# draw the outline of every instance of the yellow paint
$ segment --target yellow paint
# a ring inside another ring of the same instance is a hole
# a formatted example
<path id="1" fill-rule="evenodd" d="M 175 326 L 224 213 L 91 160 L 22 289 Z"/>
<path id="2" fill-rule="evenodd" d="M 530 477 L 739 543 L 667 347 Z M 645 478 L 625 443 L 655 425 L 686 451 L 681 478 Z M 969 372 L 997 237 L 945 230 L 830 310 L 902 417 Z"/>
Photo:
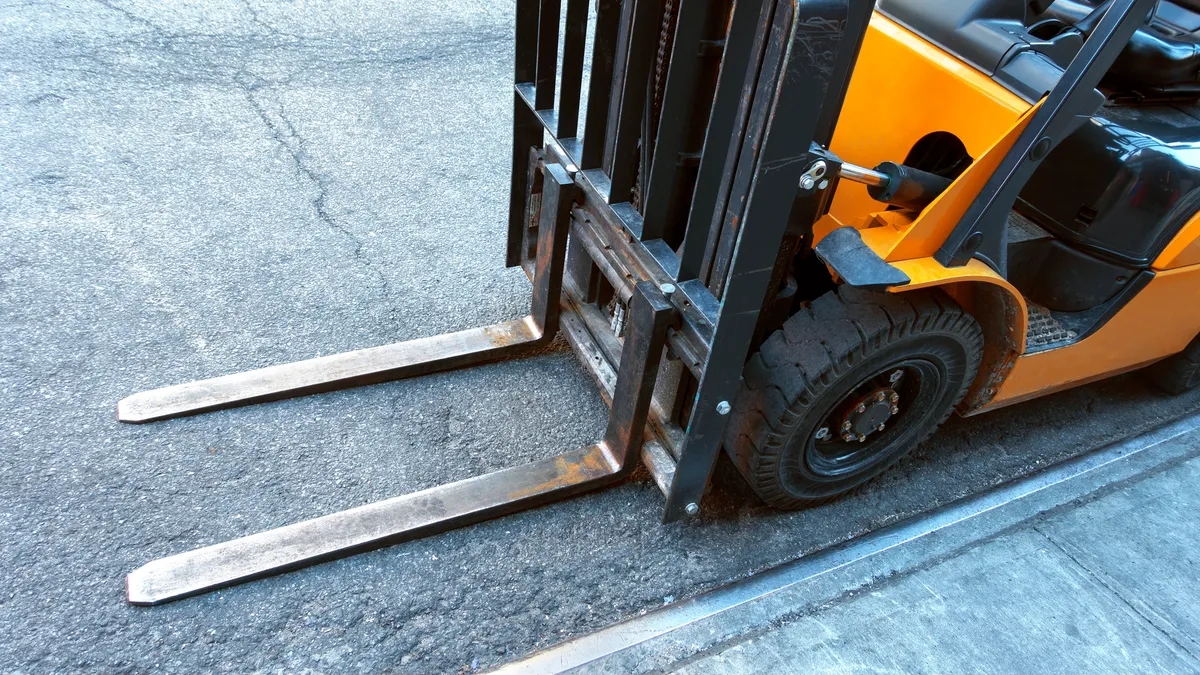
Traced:
<path id="1" fill-rule="evenodd" d="M 1094 334 L 1072 345 L 1021 357 L 991 404 L 981 410 L 988 410 L 1047 394 L 1149 364 L 1183 350 L 1200 330 L 1200 264 L 1161 272 L 1116 315 Z"/>
<path id="2" fill-rule="evenodd" d="M 980 72 L 876 12 L 871 21 L 830 148 L 845 161 L 870 168 L 884 161 L 902 162 L 916 142 L 932 132 L 943 131 L 957 135 L 972 156 L 978 158 L 1011 128 L 1030 105 Z M 870 198 L 864 186 L 842 182 L 831 209 L 834 216 L 847 224 L 880 209 L 879 203 Z"/>
<path id="3" fill-rule="evenodd" d="M 986 283 L 1001 287 L 1016 300 L 1019 310 L 1019 323 L 1022 329 L 1012 333 L 1013 342 L 1019 346 L 1019 351 L 1024 351 L 1025 332 L 1024 327 L 1028 321 L 1028 309 L 1022 294 L 1004 278 L 996 273 L 984 263 L 977 260 L 970 260 L 965 266 L 949 268 L 943 266 L 932 257 L 894 262 L 893 266 L 906 273 L 911 280 L 908 285 L 892 288 L 891 292 L 906 292 L 925 288 L 970 282 Z"/>
<path id="4" fill-rule="evenodd" d="M 979 158 L 944 192 L 920 214 L 908 229 L 898 234 L 899 238 L 884 258 L 890 262 L 934 255 L 961 219 L 1026 127 L 1036 107 L 1015 122 L 1013 126 L 990 148 Z"/>
<path id="5" fill-rule="evenodd" d="M 1168 245 L 1163 252 L 1153 264 L 1154 270 L 1163 270 L 1192 265 L 1200 264 L 1200 212 L 1190 222 L 1186 224 Z"/>

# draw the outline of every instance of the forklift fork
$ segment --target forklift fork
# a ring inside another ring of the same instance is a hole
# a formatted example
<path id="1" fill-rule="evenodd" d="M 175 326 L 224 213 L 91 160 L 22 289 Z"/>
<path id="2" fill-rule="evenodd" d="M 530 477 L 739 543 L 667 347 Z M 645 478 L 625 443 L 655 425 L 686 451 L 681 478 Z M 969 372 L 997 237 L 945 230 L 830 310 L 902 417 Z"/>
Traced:
<path id="1" fill-rule="evenodd" d="M 239 406 L 394 380 L 494 361 L 526 353 L 546 344 L 557 335 L 566 243 L 571 209 L 578 198 L 579 190 L 561 164 L 542 163 L 543 186 L 537 245 L 537 267 L 533 276 L 533 292 L 530 314 L 519 319 L 462 331 L 312 359 L 152 390 L 129 396 L 118 403 L 118 420 L 130 423 L 142 423 Z"/>
<path id="2" fill-rule="evenodd" d="M 655 284 L 642 281 L 636 285 L 607 427 L 600 441 L 558 456 L 398 497 L 153 561 L 131 573 L 127 579 L 128 600 L 135 604 L 152 605 L 508 514 L 586 491 L 624 477 L 639 461 L 654 385 L 669 326 L 678 313 Z M 532 314 L 518 320 L 471 330 L 289 364 L 137 394 L 120 403 L 121 419 L 140 422 L 410 376 L 502 358 L 543 343 L 557 333 L 566 233 L 576 189 L 560 165 L 543 163 L 544 180 Z"/>

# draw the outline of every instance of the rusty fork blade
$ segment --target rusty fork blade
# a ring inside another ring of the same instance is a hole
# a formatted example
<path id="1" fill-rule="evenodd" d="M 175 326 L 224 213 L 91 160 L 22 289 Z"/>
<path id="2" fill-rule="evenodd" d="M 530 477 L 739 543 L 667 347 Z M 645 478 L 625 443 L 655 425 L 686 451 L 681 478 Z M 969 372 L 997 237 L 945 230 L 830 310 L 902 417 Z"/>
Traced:
<path id="1" fill-rule="evenodd" d="M 118 403 L 118 419 L 123 422 L 141 423 L 238 406 L 405 378 L 505 358 L 537 346 L 544 334 L 531 315 L 521 319 L 479 328 L 333 355 L 147 391 L 127 397 Z"/>
<path id="2" fill-rule="evenodd" d="M 127 599 L 134 605 L 154 605 L 411 539 L 423 537 L 561 499 L 604 485 L 622 476 L 622 466 L 602 442 L 544 460 L 421 491 L 153 561 L 130 573 L 127 578 Z"/>

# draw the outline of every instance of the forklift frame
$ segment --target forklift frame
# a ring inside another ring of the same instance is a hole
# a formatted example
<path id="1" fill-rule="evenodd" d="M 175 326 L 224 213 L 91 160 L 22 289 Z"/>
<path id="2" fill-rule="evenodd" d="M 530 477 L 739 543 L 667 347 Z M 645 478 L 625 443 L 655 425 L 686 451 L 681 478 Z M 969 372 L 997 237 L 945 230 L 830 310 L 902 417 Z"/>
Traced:
<path id="1" fill-rule="evenodd" d="M 602 440 L 560 456 L 418 492 L 151 562 L 128 575 L 129 602 L 155 604 L 511 513 L 620 480 L 642 459 L 666 496 L 664 523 L 695 515 L 717 459 L 744 363 L 762 332 L 780 322 L 778 303 L 793 256 L 811 240 L 813 225 L 826 214 L 841 173 L 841 161 L 827 150 L 874 7 L 874 0 L 597 0 L 591 68 L 585 68 L 589 0 L 564 0 L 517 0 L 513 153 L 506 263 L 523 267 L 534 285 L 530 315 L 500 324 L 138 393 L 118 403 L 119 420 L 137 423 L 420 375 L 525 354 L 551 341 L 561 328 L 612 408 Z M 1032 150 L 1055 144 L 1115 54 L 1110 41 L 1136 29 L 1137 11 L 1152 0 L 1117 0 L 1062 80 L 1024 135 L 990 182 L 987 193 L 945 246 L 960 265 L 962 241 L 976 241 L 974 223 L 1014 200 Z M 585 74 L 591 76 L 585 116 L 580 102 Z M 654 50 L 663 43 L 670 49 L 669 60 Z M 609 302 L 619 318 L 604 313 Z"/>

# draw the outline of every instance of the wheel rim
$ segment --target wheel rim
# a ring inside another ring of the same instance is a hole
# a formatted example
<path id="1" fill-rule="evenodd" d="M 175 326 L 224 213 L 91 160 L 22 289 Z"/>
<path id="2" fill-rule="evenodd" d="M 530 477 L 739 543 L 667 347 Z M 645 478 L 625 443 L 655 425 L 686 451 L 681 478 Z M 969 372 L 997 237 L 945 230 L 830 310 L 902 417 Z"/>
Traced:
<path id="1" fill-rule="evenodd" d="M 815 479 L 836 480 L 860 473 L 887 459 L 896 445 L 895 441 L 904 435 L 925 417 L 941 393 L 944 380 L 942 368 L 925 358 L 911 358 L 894 362 L 878 370 L 852 387 L 822 415 L 821 421 L 807 438 L 803 454 L 804 469 Z M 888 398 L 894 393 L 896 411 L 884 415 L 877 399 L 880 391 Z M 875 423 L 882 419 L 884 427 L 881 431 Z M 900 373 L 899 380 L 893 381 L 896 373 Z M 848 440 L 846 434 L 851 434 L 854 439 Z"/>

